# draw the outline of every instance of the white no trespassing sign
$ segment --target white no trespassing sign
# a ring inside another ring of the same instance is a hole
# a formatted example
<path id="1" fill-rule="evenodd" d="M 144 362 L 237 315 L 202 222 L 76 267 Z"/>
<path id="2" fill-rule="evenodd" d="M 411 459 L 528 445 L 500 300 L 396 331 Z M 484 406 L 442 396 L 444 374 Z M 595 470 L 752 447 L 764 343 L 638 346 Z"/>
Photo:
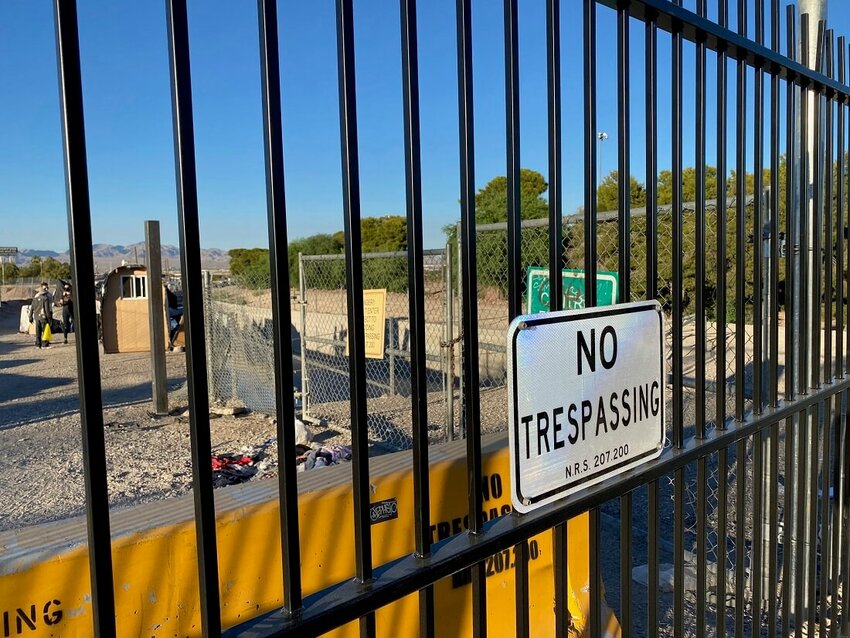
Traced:
<path id="1" fill-rule="evenodd" d="M 508 329 L 509 435 L 512 499 L 516 511 L 525 513 L 660 456 L 664 441 L 664 318 L 658 302 L 639 302 L 606 307 L 519 316 Z"/>

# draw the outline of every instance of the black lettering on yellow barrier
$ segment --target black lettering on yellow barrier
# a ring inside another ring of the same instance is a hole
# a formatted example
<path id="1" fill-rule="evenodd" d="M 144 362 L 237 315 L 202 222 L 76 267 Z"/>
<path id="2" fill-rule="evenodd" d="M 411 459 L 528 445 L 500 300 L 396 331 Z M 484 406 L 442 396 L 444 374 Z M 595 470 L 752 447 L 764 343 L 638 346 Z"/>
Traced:
<path id="1" fill-rule="evenodd" d="M 48 626 L 53 626 L 59 623 L 64 615 L 60 607 L 61 601 L 53 599 L 46 602 L 41 608 L 42 612 L 41 617 L 37 613 L 37 604 L 32 604 L 27 608 L 17 608 L 13 610 L 6 610 L 2 611 L 3 638 L 9 638 L 23 634 L 25 630 L 34 631 L 42 624 Z"/>
<path id="2" fill-rule="evenodd" d="M 485 573 L 488 578 L 507 570 L 515 568 L 517 559 L 516 552 L 516 547 L 504 550 L 485 559 Z M 471 570 L 465 569 L 452 575 L 452 588 L 458 588 L 470 584 L 472 579 Z M 536 560 L 541 555 L 537 541 L 532 539 L 529 543 L 529 555 L 531 560 Z"/>
<path id="3" fill-rule="evenodd" d="M 469 529 L 469 515 L 464 516 L 438 522 L 430 526 L 432 543 L 440 541 Z M 503 483 L 499 472 L 494 474 L 482 476 L 482 489 L 484 502 L 501 498 L 503 494 Z M 510 503 L 495 507 L 491 507 L 480 513 L 480 520 L 482 524 L 497 517 L 510 514 L 512 510 Z"/>

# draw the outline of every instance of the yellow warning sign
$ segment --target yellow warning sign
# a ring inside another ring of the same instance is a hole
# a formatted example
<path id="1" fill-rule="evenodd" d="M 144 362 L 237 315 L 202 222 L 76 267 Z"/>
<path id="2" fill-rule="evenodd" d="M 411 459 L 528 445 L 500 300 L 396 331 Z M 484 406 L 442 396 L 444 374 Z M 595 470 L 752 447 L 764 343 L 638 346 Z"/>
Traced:
<path id="1" fill-rule="evenodd" d="M 385 354 L 386 312 L 386 289 L 371 289 L 363 291 L 364 307 L 364 322 L 365 354 L 366 358 L 377 359 L 383 359 Z M 349 356 L 349 344 L 346 340 L 346 356 Z"/>

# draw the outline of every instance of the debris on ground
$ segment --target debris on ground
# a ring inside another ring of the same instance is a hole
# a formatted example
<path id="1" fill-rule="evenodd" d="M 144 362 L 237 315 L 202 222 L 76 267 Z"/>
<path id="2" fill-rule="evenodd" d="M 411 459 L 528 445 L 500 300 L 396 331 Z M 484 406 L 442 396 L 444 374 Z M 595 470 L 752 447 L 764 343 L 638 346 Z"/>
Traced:
<path id="1" fill-rule="evenodd" d="M 238 401 L 234 400 L 230 400 L 222 403 L 216 403 L 210 406 L 210 415 L 227 416 L 236 416 L 249 413 L 249 409 L 245 405 Z"/>
<path id="2" fill-rule="evenodd" d="M 258 446 L 245 446 L 237 453 L 220 453 L 212 455 L 213 485 L 217 488 L 242 483 L 255 478 L 262 478 L 268 475 L 275 475 L 269 472 L 272 463 L 267 459 L 266 451 L 270 446 L 276 443 L 276 437 L 271 437 Z"/>
<path id="3" fill-rule="evenodd" d="M 313 444 L 306 450 L 296 458 L 297 468 L 299 472 L 322 467 L 338 464 L 345 461 L 350 461 L 352 456 L 351 447 L 337 444 L 324 446 L 317 444 Z M 306 447 L 302 445 L 302 449 Z"/>

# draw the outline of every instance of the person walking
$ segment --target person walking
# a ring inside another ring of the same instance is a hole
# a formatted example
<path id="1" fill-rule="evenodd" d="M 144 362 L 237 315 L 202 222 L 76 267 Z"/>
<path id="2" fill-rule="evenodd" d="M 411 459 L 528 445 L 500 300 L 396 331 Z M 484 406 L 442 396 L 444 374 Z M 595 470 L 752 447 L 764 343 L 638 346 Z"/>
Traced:
<path id="1" fill-rule="evenodd" d="M 43 347 L 49 347 L 49 340 L 44 342 L 42 337 L 46 326 L 50 324 L 53 312 L 53 295 L 48 291 L 48 282 L 42 282 L 39 290 L 34 296 L 30 307 L 29 318 L 30 323 L 35 322 L 35 328 L 36 346 L 40 349 Z"/>
<path id="2" fill-rule="evenodd" d="M 61 280 L 63 287 L 62 295 L 56 304 L 62 308 L 62 330 L 64 338 L 64 344 L 68 344 L 68 333 L 71 332 L 73 320 L 73 297 L 70 283 Z"/>

